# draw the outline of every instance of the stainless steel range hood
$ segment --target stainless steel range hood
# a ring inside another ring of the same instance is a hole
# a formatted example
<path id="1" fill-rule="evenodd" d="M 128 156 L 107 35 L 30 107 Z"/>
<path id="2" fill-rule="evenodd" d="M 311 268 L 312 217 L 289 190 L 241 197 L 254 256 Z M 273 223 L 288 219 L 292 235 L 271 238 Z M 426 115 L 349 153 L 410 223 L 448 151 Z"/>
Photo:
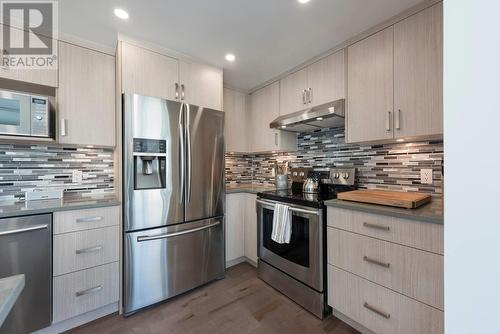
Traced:
<path id="1" fill-rule="evenodd" d="M 277 118 L 272 122 L 270 124 L 270 128 L 280 129 L 281 130 L 295 132 L 306 132 L 323 128 L 330 128 L 344 126 L 345 122 L 345 99 L 341 99 L 297 112 L 281 116 Z"/>

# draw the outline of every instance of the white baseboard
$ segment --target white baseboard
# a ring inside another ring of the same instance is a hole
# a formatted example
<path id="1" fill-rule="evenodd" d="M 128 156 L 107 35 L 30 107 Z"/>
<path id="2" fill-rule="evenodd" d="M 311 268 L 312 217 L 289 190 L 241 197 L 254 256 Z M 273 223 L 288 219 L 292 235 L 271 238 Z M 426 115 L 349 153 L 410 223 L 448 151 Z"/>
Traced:
<path id="1" fill-rule="evenodd" d="M 119 308 L 119 303 L 113 303 L 100 308 L 66 320 L 51 325 L 51 326 L 32 333 L 33 334 L 58 334 L 85 324 L 98 319 L 105 316 L 118 312 Z"/>
<path id="2" fill-rule="evenodd" d="M 246 262 L 255 267 L 257 267 L 257 263 L 244 256 L 228 261 L 226 261 L 226 269 L 244 262 Z"/>

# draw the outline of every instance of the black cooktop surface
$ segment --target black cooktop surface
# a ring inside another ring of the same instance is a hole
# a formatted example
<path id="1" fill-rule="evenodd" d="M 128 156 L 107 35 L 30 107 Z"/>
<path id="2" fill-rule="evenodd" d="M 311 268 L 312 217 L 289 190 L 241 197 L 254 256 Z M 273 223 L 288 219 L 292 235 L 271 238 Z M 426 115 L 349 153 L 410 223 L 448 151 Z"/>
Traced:
<path id="1" fill-rule="evenodd" d="M 319 193 L 315 194 L 303 193 L 300 186 L 296 185 L 291 187 L 292 189 L 268 191 L 258 193 L 257 196 L 263 199 L 267 199 L 287 203 L 317 208 L 320 208 L 324 206 L 324 202 L 328 200 L 337 198 L 337 193 L 347 191 L 355 190 L 355 187 L 350 186 L 328 185 L 322 185 Z"/>

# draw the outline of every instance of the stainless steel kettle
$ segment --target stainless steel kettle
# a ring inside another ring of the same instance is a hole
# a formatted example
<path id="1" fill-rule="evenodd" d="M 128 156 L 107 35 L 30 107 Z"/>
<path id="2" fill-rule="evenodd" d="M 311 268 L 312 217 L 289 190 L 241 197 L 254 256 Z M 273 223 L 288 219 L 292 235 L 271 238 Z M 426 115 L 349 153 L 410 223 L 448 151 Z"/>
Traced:
<path id="1" fill-rule="evenodd" d="M 309 175 L 305 182 L 303 184 L 303 192 L 306 193 L 312 193 L 314 194 L 319 193 L 319 181 L 317 176 L 315 175 Z"/>

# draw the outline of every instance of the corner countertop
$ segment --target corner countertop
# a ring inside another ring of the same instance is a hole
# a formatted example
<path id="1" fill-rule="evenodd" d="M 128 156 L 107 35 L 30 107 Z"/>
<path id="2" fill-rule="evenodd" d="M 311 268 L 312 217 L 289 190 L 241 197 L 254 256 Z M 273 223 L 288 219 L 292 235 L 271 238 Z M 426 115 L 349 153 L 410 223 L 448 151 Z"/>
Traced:
<path id="1" fill-rule="evenodd" d="M 277 188 L 274 186 L 267 185 L 245 184 L 239 184 L 237 185 L 226 185 L 226 194 L 240 193 L 244 193 L 257 194 L 258 192 L 269 191 L 275 190 Z"/>
<path id="2" fill-rule="evenodd" d="M 8 315 L 15 304 L 25 285 L 25 275 L 21 274 L 0 279 L 0 326 L 2 325 Z"/>
<path id="3" fill-rule="evenodd" d="M 49 213 L 61 211 L 84 209 L 113 206 L 120 205 L 120 201 L 114 196 L 77 197 L 73 197 L 69 196 L 62 199 L 36 200 L 37 201 L 0 202 L 0 218 L 4 218 L 29 215 Z"/>
<path id="4" fill-rule="evenodd" d="M 432 199 L 431 202 L 415 209 L 407 209 L 381 205 L 371 204 L 336 199 L 334 200 L 326 201 L 324 205 L 328 206 L 341 208 L 360 211 L 370 213 L 378 214 L 419 221 L 440 224 L 444 224 L 442 200 L 438 199 Z"/>

